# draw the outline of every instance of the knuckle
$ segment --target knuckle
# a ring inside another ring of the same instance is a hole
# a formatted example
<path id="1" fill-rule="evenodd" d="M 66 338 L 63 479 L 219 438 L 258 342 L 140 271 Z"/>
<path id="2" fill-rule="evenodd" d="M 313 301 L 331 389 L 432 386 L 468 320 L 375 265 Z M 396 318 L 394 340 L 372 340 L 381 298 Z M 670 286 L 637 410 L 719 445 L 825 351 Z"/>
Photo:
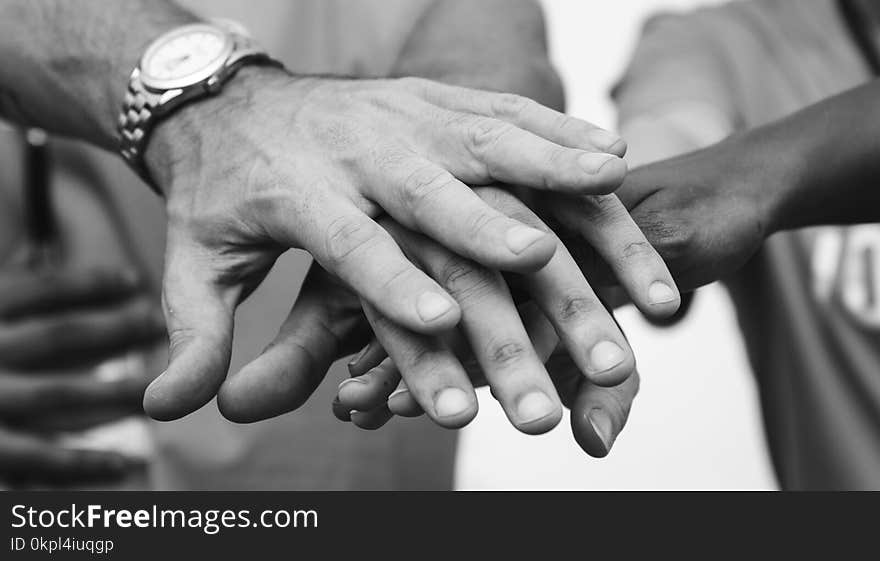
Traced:
<path id="1" fill-rule="evenodd" d="M 628 219 L 629 216 L 625 208 L 615 194 L 609 195 L 594 195 L 584 196 L 580 198 L 581 206 L 581 212 L 590 220 L 602 224 L 607 224 L 616 222 L 622 219 Z"/>
<path id="2" fill-rule="evenodd" d="M 343 263 L 355 253 L 371 245 L 376 240 L 378 227 L 370 221 L 353 216 L 344 216 L 335 219 L 328 225 L 325 233 L 326 253 L 330 266 L 338 266 Z"/>
<path id="3" fill-rule="evenodd" d="M 404 181 L 401 195 L 405 206 L 414 211 L 425 206 L 438 194 L 455 183 L 455 179 L 448 171 L 428 166 L 417 168 Z"/>
<path id="4" fill-rule="evenodd" d="M 493 119 L 479 118 L 474 120 L 468 127 L 467 132 L 470 146 L 473 153 L 476 158 L 481 159 L 485 157 L 489 151 L 490 152 L 506 137 L 514 131 L 515 127 L 509 123 Z"/>
<path id="5" fill-rule="evenodd" d="M 642 231 L 653 246 L 667 260 L 675 260 L 693 254 L 695 246 L 700 242 L 697 232 L 691 227 L 678 221 L 670 220 L 660 211 L 651 211 L 638 215 L 637 221 Z"/>
<path id="6" fill-rule="evenodd" d="M 492 114 L 499 118 L 506 120 L 515 120 L 520 118 L 535 102 L 525 97 L 516 94 L 506 93 L 493 96 L 491 103 L 491 108 Z"/>
<path id="7" fill-rule="evenodd" d="M 643 260 L 652 259 L 658 256 L 653 246 L 645 240 L 639 240 L 628 243 L 622 248 L 620 253 L 622 261 Z"/>
<path id="8" fill-rule="evenodd" d="M 580 292 L 576 293 L 570 293 L 563 296 L 560 300 L 558 306 L 558 316 L 561 321 L 566 322 L 570 322 L 589 315 L 599 310 L 600 305 L 597 300 L 589 295 Z"/>
<path id="9" fill-rule="evenodd" d="M 466 302 L 485 293 L 494 286 L 493 277 L 491 272 L 471 262 L 460 259 L 449 259 L 440 269 L 440 279 L 443 287 L 461 302 Z"/>
<path id="10" fill-rule="evenodd" d="M 523 360 L 527 354 L 527 347 L 523 343 L 513 340 L 501 340 L 490 343 L 488 347 L 488 355 L 489 359 L 494 365 L 503 367 L 515 364 Z"/>

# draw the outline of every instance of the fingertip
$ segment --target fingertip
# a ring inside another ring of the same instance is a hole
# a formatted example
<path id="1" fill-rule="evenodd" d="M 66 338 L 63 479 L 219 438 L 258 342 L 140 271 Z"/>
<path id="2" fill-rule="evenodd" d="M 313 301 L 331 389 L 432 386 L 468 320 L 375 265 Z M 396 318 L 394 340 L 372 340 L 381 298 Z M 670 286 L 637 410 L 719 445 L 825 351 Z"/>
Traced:
<path id="1" fill-rule="evenodd" d="M 556 237 L 551 234 L 545 232 L 541 232 L 542 236 L 534 238 L 528 246 L 522 248 L 517 252 L 513 250 L 513 246 L 508 239 L 508 244 L 515 258 L 509 263 L 501 265 L 502 269 L 513 272 L 524 273 L 534 272 L 540 270 L 550 262 L 555 254 L 558 244 Z M 508 238 L 511 237 L 511 233 L 520 228 L 518 226 L 511 229 L 508 233 Z M 530 231 L 535 229 L 528 228 Z"/>
<path id="2" fill-rule="evenodd" d="M 621 158 L 626 154 L 627 148 L 627 143 L 617 134 L 602 129 L 596 128 L 589 132 L 587 136 L 590 144 L 595 149 L 604 153 L 612 154 Z"/>
<path id="3" fill-rule="evenodd" d="M 595 194 L 607 194 L 616 190 L 623 182 L 628 172 L 628 166 L 625 160 L 616 156 L 611 156 L 596 171 L 597 181 L 596 187 L 600 190 Z"/>
<path id="4" fill-rule="evenodd" d="M 413 418 L 423 415 L 424 411 L 409 391 L 405 388 L 401 388 L 394 392 L 388 399 L 388 408 L 395 415 L 408 418 Z"/>
<path id="5" fill-rule="evenodd" d="M 383 406 L 383 407 L 367 412 L 353 411 L 350 414 L 351 422 L 359 428 L 369 431 L 381 429 L 394 416 L 388 408 Z"/>
<path id="6" fill-rule="evenodd" d="M 419 320 L 409 327 L 420 333 L 427 334 L 434 334 L 454 328 L 459 322 L 461 318 L 461 310 L 458 304 L 452 297 L 445 293 L 431 292 L 425 292 L 418 297 L 416 304 L 416 309 Z"/>
<path id="7" fill-rule="evenodd" d="M 462 428 L 471 422 L 476 416 L 478 409 L 478 404 L 475 394 L 471 391 L 456 387 L 448 387 L 437 392 L 433 398 L 433 412 L 431 416 L 434 421 L 441 426 L 448 429 L 457 429 Z"/>
<path id="8" fill-rule="evenodd" d="M 143 399 L 143 408 L 145 413 L 154 420 L 163 422 L 172 421 L 183 417 L 186 413 L 182 411 L 173 394 L 169 389 L 168 384 L 163 382 L 167 377 L 167 371 L 159 376 L 146 388 Z"/>
<path id="9" fill-rule="evenodd" d="M 597 431 L 596 424 L 590 419 L 590 411 L 583 411 L 576 413 L 572 410 L 571 419 L 571 423 L 572 433 L 576 442 L 590 456 L 596 458 L 603 458 L 608 455 L 610 451 L 603 438 Z"/>
<path id="10" fill-rule="evenodd" d="M 590 381 L 601 387 L 611 387 L 619 385 L 635 372 L 636 365 L 634 354 L 628 345 L 609 341 L 601 341 L 589 349 L 587 359 L 588 365 L 586 375 Z"/>
<path id="11" fill-rule="evenodd" d="M 337 392 L 337 397 L 341 403 L 350 410 L 367 411 L 371 410 L 384 404 L 388 394 L 392 390 L 380 381 L 376 380 L 372 377 L 366 375 L 356 378 L 349 378 L 342 381 L 339 386 Z"/>
<path id="12" fill-rule="evenodd" d="M 335 417 L 339 420 L 347 423 L 351 422 L 351 409 L 347 407 L 339 401 L 338 397 L 335 397 L 331 405 L 331 409 Z"/>
<path id="13" fill-rule="evenodd" d="M 543 392 L 536 391 L 527 394 L 519 398 L 516 403 L 515 417 L 512 421 L 515 427 L 521 432 L 531 435 L 543 434 L 555 428 L 562 419 L 562 408 L 560 403 Z"/>

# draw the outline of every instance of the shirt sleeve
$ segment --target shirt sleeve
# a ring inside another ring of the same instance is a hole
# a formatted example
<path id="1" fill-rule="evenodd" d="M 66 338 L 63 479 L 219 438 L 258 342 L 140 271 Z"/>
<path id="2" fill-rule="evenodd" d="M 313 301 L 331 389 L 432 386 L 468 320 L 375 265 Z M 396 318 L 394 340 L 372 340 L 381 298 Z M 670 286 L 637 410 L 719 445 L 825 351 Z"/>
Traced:
<path id="1" fill-rule="evenodd" d="M 701 113 L 715 113 L 734 124 L 739 120 L 736 108 L 736 86 L 728 54 L 731 47 L 717 40 L 718 32 L 724 31 L 724 23 L 708 10 L 699 10 L 688 14 L 665 14 L 652 17 L 645 25 L 630 62 L 621 79 L 613 89 L 612 96 L 617 106 L 621 124 L 648 115 L 662 116 L 665 112 L 680 112 L 682 107 L 698 108 Z"/>

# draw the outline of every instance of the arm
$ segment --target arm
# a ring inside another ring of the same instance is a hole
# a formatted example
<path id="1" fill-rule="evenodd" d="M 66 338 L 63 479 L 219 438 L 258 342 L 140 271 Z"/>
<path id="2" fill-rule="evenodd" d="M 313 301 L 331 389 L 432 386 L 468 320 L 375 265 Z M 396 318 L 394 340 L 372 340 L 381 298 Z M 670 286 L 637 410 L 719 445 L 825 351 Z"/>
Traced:
<path id="1" fill-rule="evenodd" d="M 112 150 L 116 142 L 115 124 L 129 75 L 149 42 L 169 29 L 196 21 L 196 17 L 168 0 L 91 0 L 87 2 L 72 2 L 64 0 L 0 0 L 0 60 L 0 116 L 53 132 L 83 139 Z"/>
<path id="2" fill-rule="evenodd" d="M 618 186 L 626 168 L 617 156 L 555 143 L 562 135 L 594 128 L 533 102 L 416 79 L 362 80 L 294 75 L 276 68 L 244 67 L 217 95 L 188 104 L 158 124 L 146 149 L 146 165 L 166 198 L 169 218 L 163 291 L 171 348 L 169 368 L 148 388 L 144 406 L 156 418 L 174 419 L 212 400 L 226 376 L 230 360 L 235 308 L 261 283 L 279 255 L 289 248 L 302 248 L 391 320 L 421 334 L 452 328 L 460 319 L 459 305 L 433 280 L 412 264 L 374 219 L 385 212 L 408 227 L 419 230 L 459 254 L 496 269 L 525 271 L 538 268 L 551 259 L 556 247 L 553 238 L 489 207 L 467 185 L 498 181 L 581 192 L 606 192 Z M 193 19 L 170 2 L 119 2 L 104 0 L 72 4 L 61 0 L 4 0 L 0 56 L 9 70 L 0 75 L 7 112 L 57 131 L 112 147 L 117 95 L 121 98 L 128 74 L 145 44 L 169 28 Z"/>
<path id="3" fill-rule="evenodd" d="M 745 134 L 737 145 L 745 152 L 744 156 L 755 163 L 754 169 L 765 172 L 763 177 L 754 175 L 750 178 L 754 188 L 767 191 L 766 208 L 768 232 L 820 225 L 874 222 L 880 220 L 880 133 L 880 79 L 809 107 L 789 117 Z"/>

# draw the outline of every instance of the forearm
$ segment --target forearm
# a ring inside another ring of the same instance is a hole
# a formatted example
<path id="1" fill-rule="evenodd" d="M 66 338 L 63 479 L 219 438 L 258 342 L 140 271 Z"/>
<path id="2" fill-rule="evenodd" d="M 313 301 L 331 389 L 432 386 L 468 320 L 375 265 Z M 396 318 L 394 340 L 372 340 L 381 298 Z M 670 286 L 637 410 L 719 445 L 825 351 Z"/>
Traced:
<path id="1" fill-rule="evenodd" d="M 86 140 L 106 148 L 115 146 L 115 124 L 128 77 L 148 43 L 172 27 L 196 21 L 195 17 L 169 0 L 92 0 L 75 2 L 71 0 L 0 0 L 0 61 L 0 116 L 29 126 L 39 126 L 53 132 Z"/>
<path id="2" fill-rule="evenodd" d="M 751 146 L 757 170 L 769 170 L 770 181 L 764 181 L 763 188 L 775 190 L 771 205 L 771 229 L 775 231 L 818 225 L 863 223 L 880 221 L 880 112 L 880 81 L 876 81 L 810 107 L 785 119 L 746 134 L 742 145 Z"/>
<path id="3" fill-rule="evenodd" d="M 544 19 L 539 6 L 532 0 L 437 0 L 426 12 L 408 38 L 393 71 L 395 76 L 417 76 L 462 86 L 520 94 L 557 109 L 562 109 L 564 105 L 562 85 L 549 60 L 546 42 Z"/>

